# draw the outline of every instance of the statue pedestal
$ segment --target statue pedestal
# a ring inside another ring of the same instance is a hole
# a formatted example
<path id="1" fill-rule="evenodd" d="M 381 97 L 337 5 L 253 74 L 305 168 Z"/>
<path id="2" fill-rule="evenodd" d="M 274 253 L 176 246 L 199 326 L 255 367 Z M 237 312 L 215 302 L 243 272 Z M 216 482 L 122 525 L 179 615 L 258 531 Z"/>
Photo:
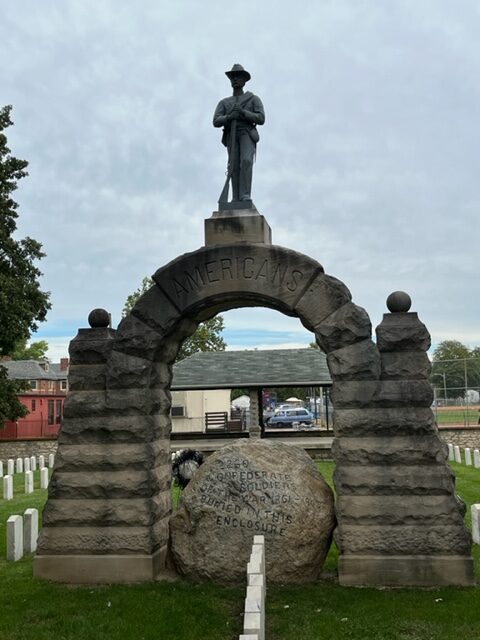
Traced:
<path id="1" fill-rule="evenodd" d="M 252 205 L 252 208 L 232 209 L 222 210 L 213 212 L 212 216 L 205 220 L 205 246 L 224 244 L 230 244 L 239 242 L 258 243 L 272 245 L 272 240 L 271 229 L 265 218 Z"/>

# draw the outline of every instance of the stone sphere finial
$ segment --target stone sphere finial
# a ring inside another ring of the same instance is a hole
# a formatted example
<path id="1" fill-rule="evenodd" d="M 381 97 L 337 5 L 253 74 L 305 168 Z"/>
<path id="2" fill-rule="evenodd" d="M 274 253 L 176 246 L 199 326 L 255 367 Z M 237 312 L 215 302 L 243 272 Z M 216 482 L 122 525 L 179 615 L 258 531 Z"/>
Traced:
<path id="1" fill-rule="evenodd" d="M 393 313 L 408 312 L 411 306 L 411 299 L 409 295 L 405 292 L 401 291 L 395 291 L 390 294 L 386 300 L 386 304 L 389 311 Z"/>
<path id="2" fill-rule="evenodd" d="M 110 323 L 110 314 L 104 309 L 100 308 L 96 308 L 91 311 L 88 317 L 88 321 L 91 328 L 105 328 L 109 327 Z"/>

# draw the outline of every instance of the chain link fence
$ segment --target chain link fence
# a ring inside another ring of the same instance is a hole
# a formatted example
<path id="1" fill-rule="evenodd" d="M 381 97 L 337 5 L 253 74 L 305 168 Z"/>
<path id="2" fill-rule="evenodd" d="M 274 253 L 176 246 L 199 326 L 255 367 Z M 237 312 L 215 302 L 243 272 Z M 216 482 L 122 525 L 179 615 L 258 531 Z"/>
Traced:
<path id="1" fill-rule="evenodd" d="M 440 360 L 432 362 L 432 372 L 430 378 L 434 391 L 433 409 L 439 426 L 460 426 L 469 427 L 480 426 L 480 358 L 460 358 L 453 360 Z"/>

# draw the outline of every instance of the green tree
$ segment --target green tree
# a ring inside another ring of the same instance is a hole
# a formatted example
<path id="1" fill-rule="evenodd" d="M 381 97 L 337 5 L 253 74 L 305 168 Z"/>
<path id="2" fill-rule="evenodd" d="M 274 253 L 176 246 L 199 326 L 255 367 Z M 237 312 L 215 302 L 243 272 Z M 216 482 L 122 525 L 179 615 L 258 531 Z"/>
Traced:
<path id="1" fill-rule="evenodd" d="M 13 124 L 10 117 L 11 106 L 0 107 L 0 357 L 11 354 L 19 342 L 28 339 L 31 333 L 37 329 L 38 323 L 45 320 L 47 312 L 50 307 L 49 294 L 41 290 L 39 280 L 41 273 L 34 262 L 44 257 L 40 243 L 31 238 L 15 239 L 13 235 L 17 228 L 16 221 L 18 204 L 10 197 L 16 189 L 18 180 L 26 176 L 28 163 L 11 155 L 4 130 Z M 0 426 L 7 419 L 13 419 L 25 414 L 16 397 L 19 385 L 8 379 L 5 368 L 0 366 Z"/>
<path id="2" fill-rule="evenodd" d="M 469 388 L 475 388 L 480 386 L 480 357 L 479 348 L 470 349 L 465 345 L 458 341 L 454 340 L 445 340 L 438 345 L 434 352 L 431 379 L 432 384 L 436 387 L 439 397 L 443 397 L 446 388 L 446 394 L 448 398 L 464 397 L 466 384 Z"/>
<path id="3" fill-rule="evenodd" d="M 36 341 L 27 346 L 27 340 L 18 341 L 11 355 L 13 360 L 45 360 L 49 346 L 47 341 L 43 340 Z"/>
<path id="4" fill-rule="evenodd" d="M 214 351 L 222 351 L 226 349 L 226 344 L 221 335 L 224 328 L 224 321 L 222 316 L 215 316 L 215 317 L 200 323 L 194 333 L 184 341 L 177 356 L 177 361 L 181 360 L 197 352 Z M 151 288 L 154 284 L 153 280 L 146 276 L 138 289 L 127 297 L 122 313 L 123 318 L 133 309 L 139 298 Z"/>

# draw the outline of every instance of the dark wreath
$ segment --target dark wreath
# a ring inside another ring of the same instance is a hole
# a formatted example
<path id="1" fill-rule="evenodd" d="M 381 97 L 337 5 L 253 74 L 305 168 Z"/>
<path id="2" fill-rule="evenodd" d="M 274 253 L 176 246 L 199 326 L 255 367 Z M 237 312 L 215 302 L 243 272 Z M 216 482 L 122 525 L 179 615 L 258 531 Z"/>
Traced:
<path id="1" fill-rule="evenodd" d="M 199 451 L 191 449 L 185 449 L 177 452 L 172 462 L 172 474 L 177 484 L 183 489 L 186 487 L 193 476 L 195 472 L 204 461 L 204 455 Z"/>

